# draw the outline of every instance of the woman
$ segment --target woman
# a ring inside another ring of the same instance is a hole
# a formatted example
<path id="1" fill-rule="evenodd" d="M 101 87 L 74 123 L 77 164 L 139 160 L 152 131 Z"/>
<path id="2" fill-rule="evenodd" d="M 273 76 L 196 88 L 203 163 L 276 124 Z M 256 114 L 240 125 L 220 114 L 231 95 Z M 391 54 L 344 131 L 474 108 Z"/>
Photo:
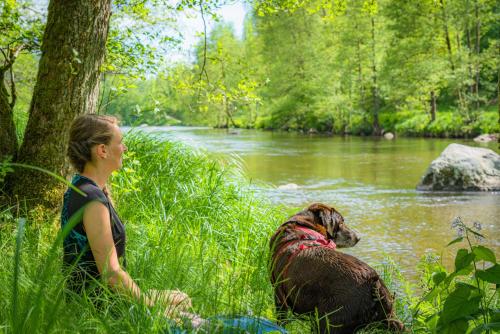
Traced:
<path id="1" fill-rule="evenodd" d="M 78 173 L 71 183 L 83 193 L 78 192 L 71 188 L 65 192 L 61 221 L 63 229 L 71 229 L 64 241 L 64 264 L 69 273 L 68 288 L 78 293 L 85 292 L 98 293 L 100 289 L 92 289 L 93 283 L 100 280 L 105 282 L 112 290 L 129 296 L 151 307 L 158 303 L 166 308 L 164 314 L 193 328 L 220 330 L 227 327 L 232 334 L 237 330 L 264 333 L 272 331 L 286 333 L 286 331 L 264 319 L 241 316 L 232 317 L 217 316 L 209 320 L 205 320 L 194 314 L 185 311 L 191 308 L 191 301 L 187 295 L 179 291 L 160 291 L 154 290 L 144 293 L 124 269 L 126 265 L 125 256 L 126 241 L 125 228 L 114 208 L 106 186 L 108 179 L 112 172 L 121 168 L 123 153 L 128 149 L 122 142 L 123 138 L 115 117 L 96 115 L 84 115 L 75 119 L 71 127 L 67 154 L 71 163 Z"/>
<path id="2" fill-rule="evenodd" d="M 116 292 L 129 296 L 149 306 L 159 303 L 167 308 L 165 313 L 172 316 L 172 311 L 184 311 L 191 307 L 191 301 L 187 295 L 179 291 L 152 291 L 144 293 L 125 270 L 126 262 L 125 258 L 126 240 L 125 228 L 114 208 L 108 192 L 106 184 L 112 172 L 121 168 L 123 153 L 128 149 L 122 141 L 123 137 L 117 123 L 116 117 L 90 114 L 76 118 L 71 127 L 67 154 L 71 163 L 78 173 L 72 180 L 72 184 L 83 192 L 84 196 L 70 187 L 66 192 L 64 198 L 61 223 L 63 227 L 72 228 L 64 241 L 64 264 L 69 272 L 68 288 L 77 293 L 87 292 L 98 293 L 99 288 L 89 289 L 96 281 L 101 280 Z"/>

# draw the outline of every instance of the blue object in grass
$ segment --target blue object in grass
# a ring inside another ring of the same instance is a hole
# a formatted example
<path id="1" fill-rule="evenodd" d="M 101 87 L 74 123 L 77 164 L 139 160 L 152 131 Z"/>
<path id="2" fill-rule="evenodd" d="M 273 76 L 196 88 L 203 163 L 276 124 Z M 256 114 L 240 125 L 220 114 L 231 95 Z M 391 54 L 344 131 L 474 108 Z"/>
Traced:
<path id="1" fill-rule="evenodd" d="M 215 316 L 207 319 L 209 324 L 208 329 L 204 326 L 193 333 L 225 334 L 288 334 L 288 331 L 267 319 L 258 317 L 240 316 Z M 189 330 L 178 328 L 180 327 L 172 327 L 163 333 L 168 334 L 187 334 L 191 333 Z"/>
<path id="2" fill-rule="evenodd" d="M 216 332 L 223 334 L 238 334 L 242 333 L 259 334 L 267 334 L 265 333 L 274 334 L 288 334 L 288 331 L 267 319 L 258 317 L 240 316 L 216 316 L 208 319 L 211 323 L 215 323 L 222 324 L 222 330 Z"/>

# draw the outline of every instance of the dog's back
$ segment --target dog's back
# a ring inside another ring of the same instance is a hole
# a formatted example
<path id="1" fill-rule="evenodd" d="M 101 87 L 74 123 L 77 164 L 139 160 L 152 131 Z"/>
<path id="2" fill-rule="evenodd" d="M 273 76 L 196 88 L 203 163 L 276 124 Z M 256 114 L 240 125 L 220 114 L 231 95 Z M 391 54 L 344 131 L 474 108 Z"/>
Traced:
<path id="1" fill-rule="evenodd" d="M 393 300 L 388 290 L 374 269 L 362 261 L 350 255 L 336 251 L 334 247 L 322 241 L 317 244 L 311 242 L 311 238 L 304 237 L 304 228 L 310 227 L 317 233 L 323 233 L 328 242 L 334 242 L 336 236 L 341 246 L 355 243 L 359 240 L 355 234 L 344 226 L 345 231 L 339 233 L 340 227 L 327 224 L 339 224 L 339 222 L 317 222 L 314 217 L 314 210 L 306 211 L 293 217 L 279 228 L 271 239 L 272 259 L 271 280 L 275 290 L 275 299 L 279 318 L 284 316 L 288 309 L 297 314 L 317 315 L 319 319 L 319 333 L 351 333 L 373 322 L 382 321 L 386 322 L 387 326 L 398 330 L 402 329 L 402 325 L 398 320 L 393 321 Z M 328 217 L 326 213 L 321 217 Z"/>
<path id="2" fill-rule="evenodd" d="M 329 326 L 340 326 L 335 333 L 352 333 L 356 329 L 373 322 L 385 320 L 389 317 L 393 317 L 392 304 L 392 299 L 389 292 L 375 271 L 365 263 L 349 255 L 327 249 L 316 248 L 304 251 L 296 257 L 289 267 L 287 280 L 283 282 L 286 290 L 290 292 L 287 299 L 292 311 L 301 314 L 313 313 L 317 312 L 319 316 L 330 314 L 328 318 Z M 322 319 L 323 327 L 327 327 L 326 319 Z"/>

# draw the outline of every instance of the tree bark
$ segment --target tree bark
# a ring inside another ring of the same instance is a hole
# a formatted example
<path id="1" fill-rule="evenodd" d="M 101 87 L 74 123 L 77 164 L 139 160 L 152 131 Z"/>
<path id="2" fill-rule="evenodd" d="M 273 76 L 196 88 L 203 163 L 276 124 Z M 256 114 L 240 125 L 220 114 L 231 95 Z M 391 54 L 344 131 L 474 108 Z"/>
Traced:
<path id="1" fill-rule="evenodd" d="M 430 100 L 430 107 L 431 122 L 435 121 L 436 117 L 436 97 L 435 92 L 433 89 L 430 94 L 431 95 Z"/>
<path id="2" fill-rule="evenodd" d="M 16 130 L 13 117 L 13 106 L 9 100 L 9 95 L 5 86 L 5 82 L 4 78 L 7 68 L 0 69 L 0 144 L 0 162 L 1 162 L 8 157 L 15 159 L 17 155 L 18 145 Z"/>
<path id="3" fill-rule="evenodd" d="M 476 22 L 475 29 L 476 36 L 475 41 L 475 51 L 476 55 L 475 64 L 475 76 L 474 89 L 476 97 L 475 100 L 476 109 L 479 109 L 480 105 L 479 94 L 480 69 L 479 59 L 480 51 L 480 31 L 481 23 L 479 15 L 479 5 L 477 0 L 475 2 L 475 18 Z"/>
<path id="4" fill-rule="evenodd" d="M 372 85 L 373 107 L 373 134 L 377 136 L 381 134 L 381 130 L 378 117 L 379 109 L 379 102 L 377 78 L 376 53 L 375 28 L 375 21 L 373 15 L 371 18 L 371 27 L 372 49 Z"/>
<path id="5" fill-rule="evenodd" d="M 472 64 L 472 59 L 473 51 L 471 43 L 471 35 L 469 19 L 469 10 L 470 12 L 469 5 L 469 1 L 467 1 L 466 4 L 466 19 L 465 23 L 466 35 L 466 39 L 468 55 L 468 70 L 469 76 L 472 82 L 476 81 L 475 80 L 473 75 Z M 474 92 L 474 84 L 469 85 L 469 93 L 471 97 L 473 96 Z"/>
<path id="6" fill-rule="evenodd" d="M 47 22 L 42 43 L 40 64 L 29 113 L 29 118 L 24 139 L 18 155 L 18 162 L 40 167 L 61 175 L 67 175 L 66 150 L 69 133 L 69 126 L 75 117 L 82 114 L 95 112 L 99 91 L 99 72 L 104 59 L 111 11 L 111 0 L 77 0 L 73 1 L 51 0 L 49 4 Z M 53 207 L 60 202 L 64 185 L 44 174 L 18 168 L 9 182 L 13 195 L 21 199 L 33 200 L 32 204 L 42 204 L 49 207 Z"/>
<path id="7" fill-rule="evenodd" d="M 453 74 L 455 70 L 455 65 L 453 59 L 453 55 L 451 46 L 450 33 L 449 35 L 448 21 L 446 9 L 445 5 L 444 0 L 440 0 L 442 14 L 443 26 L 445 38 L 449 58 L 450 66 Z"/>

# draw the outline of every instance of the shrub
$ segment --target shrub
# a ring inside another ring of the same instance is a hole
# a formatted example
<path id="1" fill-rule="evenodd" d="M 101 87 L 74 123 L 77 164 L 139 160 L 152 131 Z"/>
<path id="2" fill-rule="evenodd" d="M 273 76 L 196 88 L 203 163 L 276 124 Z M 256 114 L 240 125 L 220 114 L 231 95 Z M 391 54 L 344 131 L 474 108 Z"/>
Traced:
<path id="1" fill-rule="evenodd" d="M 192 297 L 195 311 L 206 317 L 218 314 L 253 314 L 273 318 L 273 299 L 267 272 L 268 239 L 275 227 L 284 217 L 282 213 L 256 197 L 244 186 L 237 161 L 229 162 L 210 159 L 204 153 L 194 152 L 180 144 L 129 133 L 125 141 L 130 148 L 122 170 L 113 176 L 112 183 L 113 195 L 117 209 L 127 228 L 127 269 L 142 288 L 172 289 L 177 288 L 186 292 Z M 59 227 L 58 217 L 27 218 L 26 233 L 17 234 L 17 243 L 15 229 L 19 216 L 15 216 L 6 208 L 0 208 L 1 224 L 0 247 L 5 255 L 0 258 L 0 267 L 9 269 L 0 272 L 0 327 L 9 332 L 90 331 L 143 332 L 159 331 L 167 326 L 161 317 L 152 317 L 141 305 L 130 303 L 117 306 L 106 304 L 99 310 L 86 298 L 75 297 L 70 300 L 64 300 L 64 277 L 60 269 L 61 244 L 55 241 Z"/>
<path id="2" fill-rule="evenodd" d="M 398 134 L 413 136 L 423 136 L 426 131 L 426 127 L 429 121 L 429 116 L 426 114 L 418 114 L 396 125 L 395 129 Z"/>
<path id="3" fill-rule="evenodd" d="M 459 233 L 459 237 L 451 241 L 448 245 L 460 243 L 465 243 L 465 247 L 458 250 L 455 257 L 455 269 L 450 273 L 434 259 L 425 265 L 423 275 L 426 292 L 420 301 L 414 306 L 415 322 L 414 329 L 423 329 L 427 332 L 436 333 L 489 333 L 500 329 L 500 316 L 498 290 L 500 283 L 500 267 L 492 250 L 479 244 L 474 244 L 473 237 L 480 241 L 483 237 L 479 232 L 481 224 L 475 223 L 472 227 L 465 225 L 459 217 L 453 221 L 452 225 Z"/>
<path id="4" fill-rule="evenodd" d="M 427 125 L 425 131 L 426 134 L 433 137 L 458 137 L 463 135 L 463 120 L 461 116 L 455 113 L 451 112 L 441 112 L 437 114 L 436 120 L 435 120 Z"/>

